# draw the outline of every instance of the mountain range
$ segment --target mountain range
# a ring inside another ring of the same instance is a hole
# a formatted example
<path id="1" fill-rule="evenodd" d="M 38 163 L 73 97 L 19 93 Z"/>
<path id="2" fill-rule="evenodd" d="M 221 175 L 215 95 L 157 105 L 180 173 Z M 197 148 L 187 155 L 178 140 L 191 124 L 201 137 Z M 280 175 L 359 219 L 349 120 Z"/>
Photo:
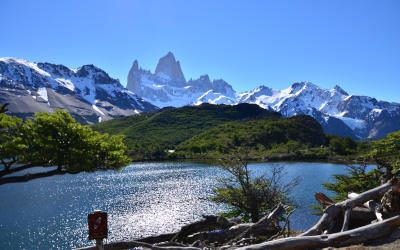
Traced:
<path id="1" fill-rule="evenodd" d="M 391 102 L 379 101 L 372 97 L 353 95 L 349 94 L 339 86 L 335 86 L 331 89 L 323 89 L 310 82 L 301 82 L 295 83 L 283 90 L 276 90 L 266 86 L 260 86 L 249 91 L 240 93 L 236 92 L 225 80 L 210 80 L 209 75 L 202 75 L 198 79 L 186 81 L 179 61 L 176 60 L 173 54 L 170 52 L 160 59 L 154 72 L 140 68 L 137 60 L 135 60 L 129 72 L 127 80 L 127 88 L 145 100 L 159 107 L 171 106 L 176 107 L 188 105 L 198 105 L 202 103 L 221 104 L 254 103 L 266 109 L 279 112 L 286 116 L 293 116 L 301 114 L 307 114 L 318 120 L 327 133 L 351 137 L 355 139 L 373 139 L 380 138 L 391 132 L 400 129 L 400 104 Z"/>
<path id="2" fill-rule="evenodd" d="M 139 62 L 135 60 L 128 74 L 126 88 L 117 80 L 111 77 L 103 70 L 93 65 L 85 65 L 75 69 L 60 65 L 48 63 L 34 63 L 22 59 L 10 58 L 0 58 L 0 103 L 10 103 L 9 109 L 11 114 L 22 117 L 30 117 L 37 111 L 50 112 L 57 108 L 67 109 L 79 121 L 85 123 L 94 123 L 119 117 L 155 111 L 165 107 L 179 107 L 189 105 L 199 105 L 203 103 L 218 104 L 233 104 L 246 103 L 257 104 L 266 109 L 278 112 L 287 117 L 304 114 L 314 117 L 322 126 L 326 133 L 351 137 L 355 139 L 375 139 L 380 138 L 393 131 L 400 130 L 400 104 L 396 103 L 376 100 L 375 98 L 349 94 L 339 86 L 335 86 L 331 89 L 323 89 L 310 82 L 301 82 L 295 83 L 282 90 L 276 90 L 263 85 L 248 91 L 239 93 L 228 83 L 222 79 L 212 80 L 206 73 L 197 79 L 186 80 L 180 62 L 176 60 L 171 52 L 159 59 L 154 72 L 140 67 Z"/>
<path id="3" fill-rule="evenodd" d="M 211 81 L 208 75 L 200 76 L 198 79 L 186 81 L 181 68 L 180 62 L 176 60 L 173 54 L 170 52 L 165 56 L 160 58 L 154 73 L 148 70 L 140 68 L 137 60 L 134 61 L 128 75 L 127 84 L 127 88 L 160 108 L 168 106 L 177 107 L 188 105 L 192 105 L 204 103 L 219 104 L 232 104 L 236 103 L 236 93 L 230 84 L 221 79 Z"/>
<path id="4" fill-rule="evenodd" d="M 0 103 L 9 103 L 9 109 L 11 114 L 21 117 L 30 117 L 36 112 L 51 112 L 57 108 L 61 108 L 66 110 L 72 114 L 77 120 L 83 123 L 93 123 L 118 117 L 136 114 L 143 112 L 156 111 L 157 107 L 145 101 L 133 93 L 122 86 L 118 80 L 112 78 L 104 71 L 92 65 L 85 65 L 76 69 L 72 69 L 62 65 L 47 63 L 35 63 L 20 59 L 12 58 L 0 58 Z"/>

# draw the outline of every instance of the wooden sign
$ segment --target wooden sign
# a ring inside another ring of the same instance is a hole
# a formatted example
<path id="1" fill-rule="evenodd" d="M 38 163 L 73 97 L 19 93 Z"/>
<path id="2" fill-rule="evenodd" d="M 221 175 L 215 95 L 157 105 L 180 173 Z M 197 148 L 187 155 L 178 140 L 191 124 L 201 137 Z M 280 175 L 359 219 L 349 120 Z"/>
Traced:
<path id="1" fill-rule="evenodd" d="M 107 217 L 107 213 L 105 212 L 100 211 L 96 211 L 88 215 L 89 238 L 89 240 L 93 240 L 95 239 L 97 240 L 107 238 L 108 232 Z"/>

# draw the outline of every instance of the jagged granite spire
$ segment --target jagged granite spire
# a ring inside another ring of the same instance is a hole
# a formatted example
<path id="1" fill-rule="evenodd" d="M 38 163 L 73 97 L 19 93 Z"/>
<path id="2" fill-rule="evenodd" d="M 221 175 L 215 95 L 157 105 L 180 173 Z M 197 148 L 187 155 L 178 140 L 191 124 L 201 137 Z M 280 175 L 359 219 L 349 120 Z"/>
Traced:
<path id="1" fill-rule="evenodd" d="M 131 68 L 128 74 L 127 81 L 127 89 L 128 89 L 135 93 L 139 95 L 141 95 L 140 80 L 140 70 L 138 60 L 135 60 L 133 63 Z"/>
<path id="2" fill-rule="evenodd" d="M 176 60 L 172 52 L 168 52 L 164 57 L 160 58 L 156 67 L 155 72 L 156 75 L 162 78 L 165 78 L 174 82 L 176 86 L 184 86 L 186 82 L 184 75 L 181 69 L 180 62 Z"/>

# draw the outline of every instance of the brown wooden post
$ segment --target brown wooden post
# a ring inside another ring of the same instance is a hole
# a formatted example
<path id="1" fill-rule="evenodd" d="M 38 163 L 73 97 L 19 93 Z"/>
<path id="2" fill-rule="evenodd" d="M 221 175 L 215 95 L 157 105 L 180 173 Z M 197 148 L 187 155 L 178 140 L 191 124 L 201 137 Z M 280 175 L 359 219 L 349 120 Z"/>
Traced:
<path id="1" fill-rule="evenodd" d="M 103 239 L 96 239 L 96 248 L 99 250 L 104 250 Z"/>

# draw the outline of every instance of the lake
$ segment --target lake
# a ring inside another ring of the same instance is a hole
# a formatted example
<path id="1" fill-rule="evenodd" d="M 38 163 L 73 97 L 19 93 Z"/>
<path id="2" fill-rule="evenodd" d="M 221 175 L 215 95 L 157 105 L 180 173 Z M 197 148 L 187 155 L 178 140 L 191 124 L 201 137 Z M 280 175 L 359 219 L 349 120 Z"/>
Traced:
<path id="1" fill-rule="evenodd" d="M 109 215 L 109 236 L 108 241 L 125 240 L 162 233 L 177 231 L 181 226 L 194 221 L 207 214 L 215 214 L 224 210 L 224 206 L 215 204 L 208 200 L 213 188 L 217 185 L 217 179 L 226 175 L 224 171 L 217 167 L 204 164 L 182 162 L 184 163 L 134 163 L 120 172 L 113 171 L 57 176 L 34 180 L 26 183 L 9 184 L 0 186 L 0 249 L 68 249 L 93 244 L 87 238 L 87 214 L 97 209 L 107 211 Z M 287 173 L 284 178 L 288 180 L 297 176 L 301 176 L 301 183 L 293 190 L 292 195 L 300 206 L 291 217 L 291 224 L 294 229 L 303 230 L 315 223 L 318 217 L 311 215 L 310 205 L 315 204 L 314 193 L 320 191 L 326 192 L 321 184 L 332 180 L 332 175 L 346 172 L 345 165 L 324 163 L 250 163 L 250 169 L 256 174 L 262 174 L 275 165 L 284 165 Z"/>

